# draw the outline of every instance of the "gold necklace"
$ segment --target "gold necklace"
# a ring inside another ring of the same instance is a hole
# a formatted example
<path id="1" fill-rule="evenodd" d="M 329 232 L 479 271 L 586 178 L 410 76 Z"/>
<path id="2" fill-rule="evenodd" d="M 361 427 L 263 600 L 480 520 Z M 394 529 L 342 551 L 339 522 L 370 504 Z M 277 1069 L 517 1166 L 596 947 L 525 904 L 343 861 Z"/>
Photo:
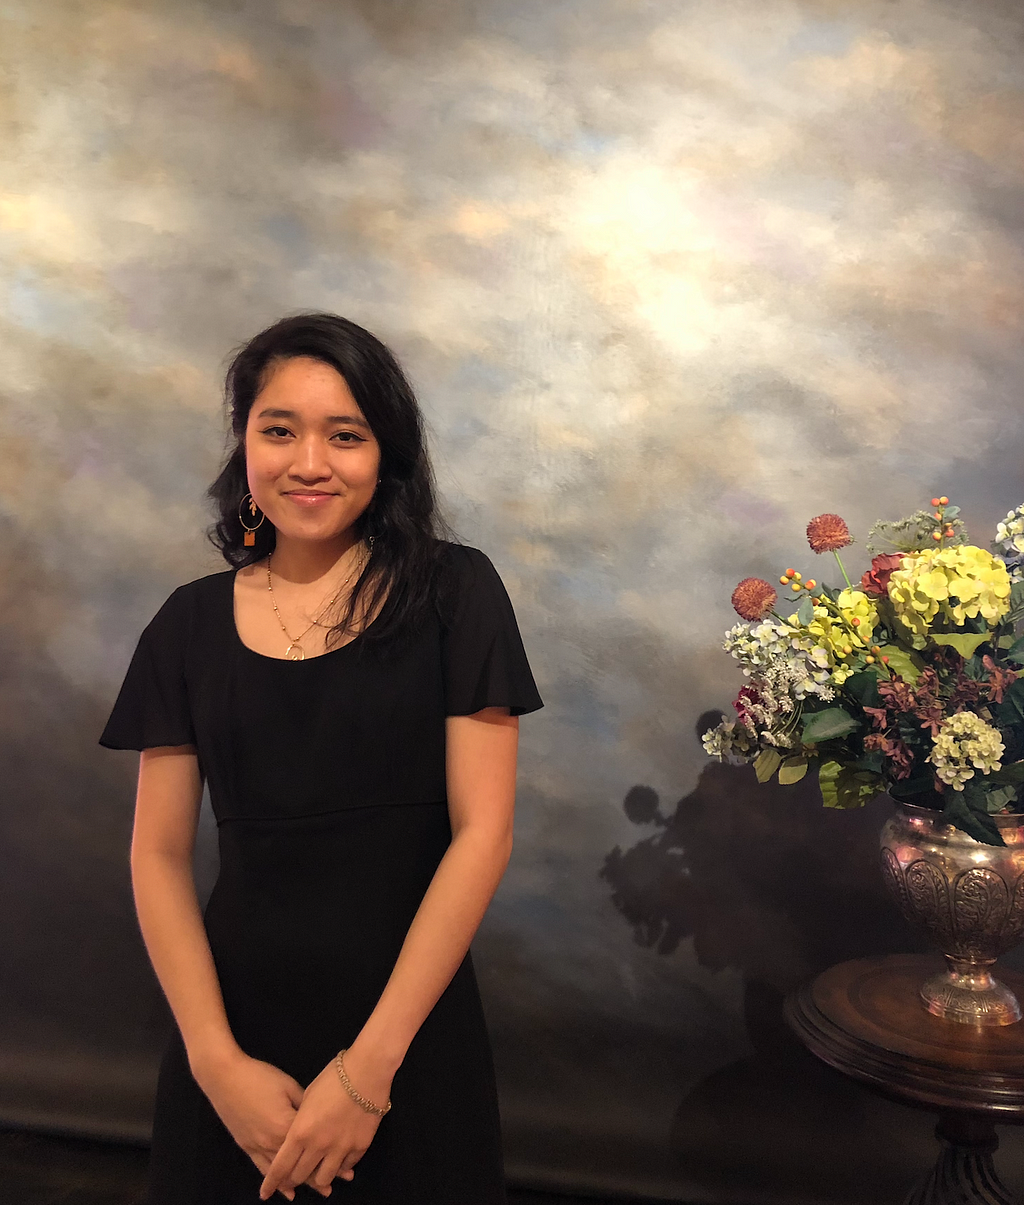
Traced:
<path id="1" fill-rule="evenodd" d="M 324 626 L 315 618 L 298 637 L 293 638 L 288 631 L 277 607 L 272 585 L 271 570 L 271 560 L 272 554 L 268 554 L 267 563 L 268 585 L 275 614 L 286 637 L 290 641 L 284 658 L 295 661 L 305 660 L 305 652 L 300 643 L 301 639 L 315 626 Z M 354 567 L 341 584 L 336 594 L 320 612 L 321 618 L 334 604 L 355 573 Z"/>

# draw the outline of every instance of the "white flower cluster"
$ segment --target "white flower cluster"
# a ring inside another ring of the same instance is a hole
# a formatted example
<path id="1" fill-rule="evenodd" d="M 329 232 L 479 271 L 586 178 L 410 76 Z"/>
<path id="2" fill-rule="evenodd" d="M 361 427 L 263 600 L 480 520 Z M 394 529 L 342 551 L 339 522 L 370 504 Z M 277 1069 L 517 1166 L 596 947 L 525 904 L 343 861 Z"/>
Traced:
<path id="1" fill-rule="evenodd" d="M 726 633 L 723 648 L 737 660 L 749 682 L 750 690 L 741 694 L 742 713 L 737 720 L 725 720 L 702 737 L 705 752 L 726 761 L 730 757 L 749 760 L 756 756 L 762 746 L 772 746 L 784 750 L 795 748 L 799 743 L 796 727 L 786 722 L 796 709 L 796 703 L 811 694 L 827 701 L 834 698 L 827 655 L 824 650 L 811 647 L 790 626 L 766 621 L 737 624 Z"/>
<path id="2" fill-rule="evenodd" d="M 755 623 L 737 624 L 727 632 L 722 647 L 740 663 L 744 675 L 755 680 L 759 689 L 765 689 L 774 696 L 801 700 L 810 694 L 828 701 L 835 696 L 829 683 L 830 673 L 827 652 L 808 641 L 799 639 L 793 628 L 766 620 Z"/>
<path id="3" fill-rule="evenodd" d="M 997 524 L 994 552 L 1005 562 L 1010 573 L 1011 582 L 1015 583 L 1024 580 L 1024 505 L 1008 512 L 1006 518 Z"/>
<path id="4" fill-rule="evenodd" d="M 1005 747 L 999 732 L 973 712 L 962 711 L 942 721 L 938 734 L 933 739 L 933 748 L 927 759 L 936 767 L 936 776 L 959 792 L 964 790 L 964 784 L 975 775 L 976 770 L 985 775 L 999 770 Z"/>
<path id="5" fill-rule="evenodd" d="M 702 738 L 703 747 L 708 755 L 724 760 L 733 757 L 746 761 L 757 752 L 757 744 L 744 725 L 736 721 L 723 720 L 718 726 L 707 731 Z"/>
<path id="6" fill-rule="evenodd" d="M 785 749 L 791 748 L 796 743 L 794 735 L 786 729 L 785 717 L 793 712 L 795 707 L 789 685 L 781 677 L 784 667 L 777 676 L 779 680 L 774 683 L 760 676 L 752 684 L 757 697 L 743 697 L 743 712 L 739 720 L 753 738 L 759 738 L 768 744 Z"/>

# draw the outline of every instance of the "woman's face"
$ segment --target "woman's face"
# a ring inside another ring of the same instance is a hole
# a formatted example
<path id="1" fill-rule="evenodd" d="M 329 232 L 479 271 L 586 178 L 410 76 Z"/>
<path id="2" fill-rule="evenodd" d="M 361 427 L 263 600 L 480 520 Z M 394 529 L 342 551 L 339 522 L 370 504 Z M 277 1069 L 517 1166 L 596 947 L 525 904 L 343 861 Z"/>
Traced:
<path id="1" fill-rule="evenodd" d="M 380 446 L 343 378 L 332 366 L 310 357 L 293 357 L 274 366 L 250 409 L 245 435 L 248 486 L 256 503 L 281 536 L 304 541 L 333 540 L 349 529 L 370 503 L 377 481 L 380 459 Z"/>

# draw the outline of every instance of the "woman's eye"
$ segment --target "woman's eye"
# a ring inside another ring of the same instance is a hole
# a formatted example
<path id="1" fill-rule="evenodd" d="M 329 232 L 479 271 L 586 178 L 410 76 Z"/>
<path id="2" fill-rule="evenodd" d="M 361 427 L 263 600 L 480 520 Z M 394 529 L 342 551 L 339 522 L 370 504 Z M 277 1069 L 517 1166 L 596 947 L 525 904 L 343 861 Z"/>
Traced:
<path id="1" fill-rule="evenodd" d="M 331 437 L 333 441 L 345 443 L 364 442 L 363 437 L 352 431 L 343 431 L 337 433 Z M 289 437 L 293 434 L 289 429 L 278 425 L 274 425 L 263 429 L 261 433 L 268 436 L 279 438 Z"/>

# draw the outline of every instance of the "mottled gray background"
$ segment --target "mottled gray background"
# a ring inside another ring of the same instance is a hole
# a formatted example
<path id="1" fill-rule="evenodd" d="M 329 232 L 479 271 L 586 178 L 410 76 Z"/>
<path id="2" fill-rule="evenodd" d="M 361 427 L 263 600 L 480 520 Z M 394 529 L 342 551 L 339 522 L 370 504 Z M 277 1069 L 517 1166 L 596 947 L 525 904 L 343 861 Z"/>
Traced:
<path id="1" fill-rule="evenodd" d="M 801 539 L 809 515 L 838 510 L 858 534 L 942 491 L 960 503 L 979 543 L 1024 495 L 1020 471 L 1024 188 L 1024 17 L 1016 2 L 914 0 L 5 0 L 0 21 L 0 681 L 4 870 L 0 882 L 0 1119 L 144 1138 L 157 1053 L 169 1020 L 136 933 L 127 869 L 135 758 L 94 745 L 140 630 L 174 586 L 223 567 L 205 543 L 202 495 L 224 448 L 219 386 L 228 350 L 286 311 L 327 307 L 368 327 L 392 345 L 413 378 L 428 416 L 443 495 L 461 538 L 491 554 L 511 593 L 547 708 L 523 721 L 519 836 L 513 863 L 476 944 L 500 1074 L 510 1173 L 521 1182 L 707 1201 L 895 1201 L 932 1154 L 929 1117 L 880 1102 L 805 1058 L 780 1024 L 781 993 L 837 958 L 917 947 L 879 891 L 872 847 L 885 810 L 825 815 L 810 788 L 754 790 L 747 771 L 707 766 L 694 731 L 705 709 L 728 705 L 738 679 L 719 643 L 736 579 L 793 565 L 828 579 Z M 1005 1133 L 1006 1177 L 1024 1181 L 1021 1135 Z"/>

